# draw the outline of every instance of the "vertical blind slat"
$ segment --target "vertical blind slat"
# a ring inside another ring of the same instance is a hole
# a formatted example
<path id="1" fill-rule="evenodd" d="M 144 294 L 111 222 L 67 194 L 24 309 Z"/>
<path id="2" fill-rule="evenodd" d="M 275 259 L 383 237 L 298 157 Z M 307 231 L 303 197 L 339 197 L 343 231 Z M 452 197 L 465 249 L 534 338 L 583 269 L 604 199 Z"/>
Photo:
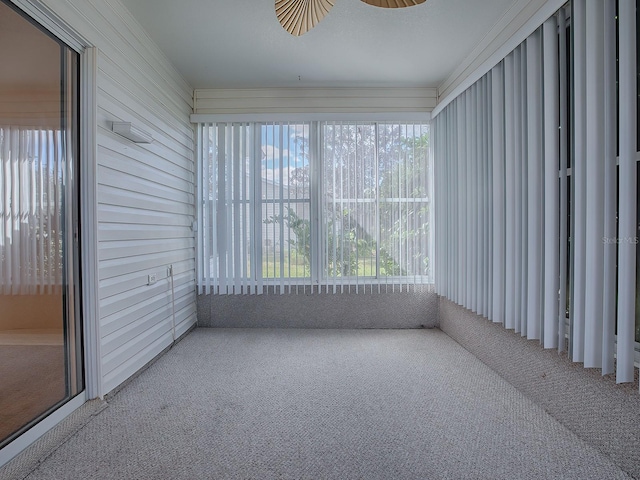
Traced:
<path id="1" fill-rule="evenodd" d="M 205 262 L 208 257 L 206 253 L 207 234 L 205 230 L 195 237 L 199 250 L 205 253 L 196 257 L 196 273 L 198 281 L 197 290 L 199 294 L 205 293 L 206 285 L 203 281 L 206 277 L 206 272 L 204 268 Z M 205 201 L 202 197 L 201 193 L 203 189 L 202 185 L 203 179 L 208 177 L 203 175 L 202 168 L 208 162 L 199 162 L 196 177 L 196 184 L 199 206 L 196 213 L 196 224 L 202 231 L 205 227 L 203 217 L 206 211 L 207 206 Z M 202 125 L 196 130 L 197 140 L 197 144 L 200 149 L 200 158 L 204 157 L 205 145 L 203 135 L 206 130 L 206 126 Z"/>
<path id="2" fill-rule="evenodd" d="M 574 66 L 574 93 L 573 100 L 574 106 L 573 115 L 574 135 L 572 167 L 572 233 L 571 237 L 573 264 L 572 290 L 570 316 L 571 333 L 570 338 L 570 354 L 573 362 L 584 362 L 584 354 L 585 281 L 586 253 L 586 174 L 585 170 L 586 118 L 585 106 L 586 102 L 586 50 L 586 29 L 585 0 L 573 0 L 572 5 L 572 15 Z"/>
<path id="3" fill-rule="evenodd" d="M 520 68 L 520 93 L 521 113 L 522 113 L 520 125 L 520 157 L 521 169 L 520 184 L 521 192 L 520 199 L 521 203 L 520 210 L 521 244 L 520 309 L 520 332 L 522 336 L 527 336 L 528 322 L 528 303 L 527 299 L 528 291 L 528 238 L 529 233 L 528 228 L 528 197 L 529 185 L 526 173 L 528 170 L 528 163 L 534 159 L 528 159 L 528 126 L 527 122 L 528 114 L 527 91 L 527 43 L 525 42 L 521 45 Z"/>
<path id="4" fill-rule="evenodd" d="M 469 254 L 470 247 L 465 239 L 470 237 L 471 233 L 471 225 L 462 213 L 469 211 L 468 199 L 471 194 L 469 182 L 469 168 L 467 154 L 467 146 L 471 147 L 468 129 L 469 110 L 467 107 L 469 96 L 469 89 L 460 97 L 461 109 L 458 115 L 459 128 L 458 133 L 459 142 L 457 156 L 460 163 L 459 167 L 461 172 L 460 187 L 461 198 L 458 206 L 459 218 L 461 222 L 462 238 L 459 239 L 459 270 L 461 289 L 460 303 L 469 307 L 471 306 L 470 297 L 470 266 L 471 258 Z"/>
<path id="5" fill-rule="evenodd" d="M 540 29 L 528 37 L 526 42 L 527 50 L 527 159 L 527 181 L 528 185 L 527 198 L 527 298 L 527 339 L 541 339 L 542 310 L 542 299 L 543 236 L 544 232 L 542 217 L 543 206 L 542 145 L 542 89 L 541 76 L 542 58 L 540 44 Z"/>
<path id="6" fill-rule="evenodd" d="M 637 165 L 636 161 L 637 143 L 637 129 L 636 30 L 636 2 L 632 0 L 619 0 L 619 93 L 620 97 L 619 108 L 619 207 L 618 282 L 617 354 L 617 383 L 632 382 L 634 378 L 634 340 L 636 277 L 636 246 L 634 240 L 638 237 L 636 203 L 628 199 L 637 199 Z"/>
<path id="7" fill-rule="evenodd" d="M 585 274 L 585 316 L 584 331 L 585 335 L 584 356 L 584 367 L 589 368 L 601 367 L 602 363 L 603 298 L 604 248 L 602 239 L 604 234 L 604 151 L 603 134 L 600 123 L 604 108 L 604 2 L 600 0 L 587 0 L 586 5 L 586 65 L 586 163 L 586 212 L 586 257 L 590 260 L 586 263 Z"/>
<path id="8" fill-rule="evenodd" d="M 544 236 L 544 302 L 544 313 L 543 344 L 544 348 L 558 348 L 558 306 L 560 241 L 559 236 L 559 201 L 558 172 L 560 147 L 559 140 L 560 131 L 559 106 L 558 38 L 556 17 L 552 17 L 543 24 L 543 52 L 544 64 L 543 68 L 544 76 L 543 86 L 544 98 Z"/>
<path id="9" fill-rule="evenodd" d="M 567 64 L 567 45 L 568 45 L 565 10 L 561 8 L 558 14 L 559 36 L 559 90 L 560 112 L 560 163 L 559 167 L 560 189 L 560 204 L 559 211 L 560 225 L 559 274 L 560 278 L 558 314 L 558 328 L 557 332 L 558 342 L 558 350 L 562 353 L 565 349 L 565 341 L 568 273 L 567 269 L 569 252 L 568 251 L 568 240 L 569 232 L 567 219 L 568 215 L 568 202 L 569 198 L 568 187 L 568 142 L 569 138 L 568 119 L 567 81 L 569 74 Z"/>
<path id="10" fill-rule="evenodd" d="M 217 196 L 216 187 L 214 187 L 210 195 L 205 195 L 204 197 L 210 207 L 209 208 L 207 224 L 208 228 L 207 234 L 212 239 L 206 244 L 209 249 L 207 258 L 207 269 L 212 277 L 211 282 L 211 288 L 214 293 L 220 293 L 218 289 L 219 267 L 218 242 L 217 237 L 218 233 L 217 226 Z M 210 131 L 207 136 L 212 157 L 212 161 L 216 154 L 218 146 L 217 140 L 218 138 L 217 130 L 211 125 Z M 211 162 L 207 162 L 207 175 L 206 179 L 212 178 L 213 185 L 217 185 L 217 163 Z M 209 155 L 209 150 L 207 150 L 207 159 Z M 211 195 L 211 203 L 208 202 Z M 209 284 L 209 278 L 206 283 Z"/>
<path id="11" fill-rule="evenodd" d="M 617 253 L 616 244 L 608 239 L 616 238 L 617 232 L 616 217 L 617 177 L 616 158 L 617 154 L 616 81 L 616 36 L 615 1 L 606 1 L 605 5 L 604 22 L 604 109 L 603 113 L 604 123 L 604 250 L 603 296 L 602 365 L 602 375 L 614 373 L 615 361 L 614 357 L 616 301 L 616 265 Z"/>
<path id="12" fill-rule="evenodd" d="M 474 242 L 465 242 L 466 250 L 464 264 L 466 283 L 465 289 L 466 295 L 466 304 L 473 310 L 475 304 L 473 278 L 473 267 L 474 259 L 473 254 L 474 246 Z M 468 193 L 465 199 L 465 211 L 473 211 L 473 171 L 469 151 L 466 150 L 463 157 L 465 164 L 464 170 L 466 179 L 466 188 Z M 465 122 L 466 144 L 473 149 L 473 144 L 472 127 L 473 123 L 472 116 L 472 96 L 470 88 L 465 96 L 465 105 L 466 113 L 464 118 Z M 474 226 L 473 222 L 474 216 L 469 219 L 465 238 L 474 238 Z"/>
<path id="13" fill-rule="evenodd" d="M 633 381 L 636 319 L 637 179 L 637 112 L 636 1 L 573 0 L 570 26 L 563 8 L 506 57 L 503 62 L 457 97 L 433 119 L 435 163 L 438 185 L 436 191 L 437 291 L 467 308 L 515 330 L 523 336 L 542 340 L 544 347 L 565 350 L 567 303 L 569 307 L 569 358 L 590 367 L 601 367 L 603 374 L 612 373 L 617 352 L 617 382 Z M 619 38 L 615 39 L 615 3 L 619 4 Z M 619 147 L 619 173 L 616 169 L 616 143 Z M 619 102 L 616 98 L 616 78 L 619 78 Z M 616 40 L 619 45 L 619 62 L 616 66 Z"/>
<path id="14" fill-rule="evenodd" d="M 494 320 L 493 305 L 493 251 L 492 247 L 493 243 L 493 227 L 494 223 L 492 201 L 493 181 L 492 144 L 493 135 L 492 126 L 492 107 L 493 103 L 492 94 L 492 77 L 490 72 L 485 77 L 485 97 L 483 109 L 484 137 L 485 170 L 484 179 L 486 187 L 484 191 L 484 197 L 485 219 L 483 223 L 485 251 L 485 258 L 484 281 L 486 286 L 485 291 L 485 312 L 489 319 Z"/>
<path id="15" fill-rule="evenodd" d="M 239 124 L 235 124 L 232 131 L 233 142 L 232 147 L 232 164 L 233 180 L 232 203 L 232 210 L 233 238 L 232 242 L 233 248 L 233 271 L 232 275 L 234 279 L 233 293 L 238 294 L 242 292 L 241 286 L 242 282 L 241 265 L 241 246 L 244 240 L 240 238 L 241 228 L 241 204 L 242 200 L 241 181 L 240 177 L 242 158 L 240 155 L 240 147 L 241 127 Z"/>
<path id="16" fill-rule="evenodd" d="M 515 267 L 514 284 L 514 328 L 516 333 L 523 333 L 522 324 L 523 320 L 522 309 L 522 284 L 523 270 L 522 266 L 524 255 L 523 247 L 525 239 L 522 232 L 522 196 L 523 192 L 522 185 L 523 174 L 522 167 L 522 119 L 524 115 L 522 109 L 522 103 L 521 99 L 523 95 L 522 86 L 522 45 L 514 51 L 514 91 L 513 95 L 514 103 L 514 156 L 511 160 L 515 165 L 514 179 L 515 231 L 515 256 L 514 261 Z"/>
<path id="17" fill-rule="evenodd" d="M 516 171 L 514 159 L 515 153 L 515 113 L 514 90 L 515 83 L 514 78 L 514 53 L 510 53 L 504 60 L 505 80 L 504 79 L 505 117 L 504 123 L 505 145 L 505 266 L 505 315 L 504 324 L 506 329 L 515 329 L 516 313 L 515 291 L 516 281 L 516 210 L 515 199 Z"/>
<path id="18" fill-rule="evenodd" d="M 505 86 L 504 81 L 504 61 L 491 70 L 491 89 L 492 141 L 492 170 L 493 218 L 492 227 L 493 269 L 492 281 L 493 285 L 492 292 L 492 320 L 497 323 L 505 324 L 505 260 L 506 256 L 505 229 L 505 183 L 504 178 L 505 174 L 504 155 L 505 148 L 504 129 L 505 124 L 504 119 L 505 106 L 504 97 Z"/>

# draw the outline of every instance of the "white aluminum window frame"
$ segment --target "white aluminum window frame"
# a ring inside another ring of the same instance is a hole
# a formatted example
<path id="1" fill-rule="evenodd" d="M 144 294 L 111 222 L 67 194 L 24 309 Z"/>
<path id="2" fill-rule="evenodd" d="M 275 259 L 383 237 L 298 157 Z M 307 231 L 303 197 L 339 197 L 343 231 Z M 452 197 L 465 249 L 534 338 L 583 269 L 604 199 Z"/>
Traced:
<path id="1" fill-rule="evenodd" d="M 433 259 L 433 203 L 430 197 L 413 198 L 409 197 L 388 197 L 382 198 L 378 195 L 372 199 L 349 198 L 339 198 L 344 203 L 376 203 L 376 257 L 375 275 L 366 276 L 352 275 L 333 277 L 323 274 L 316 281 L 327 290 L 331 289 L 335 293 L 338 287 L 344 292 L 344 287 L 371 287 L 378 286 L 378 292 L 383 285 L 390 286 L 394 290 L 396 286 L 424 284 L 433 284 L 433 263 L 430 267 L 430 275 L 411 275 L 393 276 L 381 275 L 380 258 L 381 245 L 380 238 L 380 204 L 385 203 L 425 203 L 429 205 L 430 211 L 430 231 L 427 237 L 427 255 L 431 263 Z M 348 124 L 358 126 L 372 125 L 375 129 L 375 170 L 379 173 L 379 128 L 380 124 L 391 125 L 419 125 L 421 122 L 381 121 L 360 121 L 346 120 L 338 123 L 343 125 Z M 432 178 L 433 174 L 431 160 L 427 160 L 425 180 L 425 187 L 428 192 L 433 192 Z M 328 252 L 321 247 L 319 257 L 323 272 L 328 266 Z M 323 155 L 318 155 L 319 171 L 323 171 L 325 159 Z M 325 121 L 318 124 L 322 135 L 322 127 L 330 122 Z M 326 238 L 321 236 L 322 247 L 327 244 Z M 321 224 L 326 224 L 326 219 L 322 220 Z M 431 127 L 427 127 L 429 136 Z M 429 150 L 426 155 L 432 155 Z M 319 180 L 324 183 L 324 177 Z M 427 122 L 421 123 L 428 126 Z M 323 187 L 323 192 L 327 189 Z M 408 281 L 413 278 L 413 282 Z"/>
<path id="2" fill-rule="evenodd" d="M 330 119 L 347 123 L 368 124 L 416 124 L 429 125 L 429 115 L 408 115 L 404 114 L 386 115 L 380 118 L 370 117 L 363 120 L 354 120 L 362 117 L 358 115 L 338 115 L 334 116 L 323 114 L 322 115 L 288 116 L 240 116 L 192 115 L 192 121 L 198 121 L 197 133 L 199 172 L 203 171 L 202 156 L 203 127 L 217 124 L 244 123 L 253 123 L 257 125 L 267 125 L 277 123 L 293 125 L 298 124 L 310 124 L 309 137 L 310 154 L 313 159 L 310 163 L 310 235 L 312 246 L 310 277 L 284 277 L 272 278 L 263 276 L 262 261 L 258 262 L 261 275 L 246 279 L 248 283 L 257 282 L 260 286 L 257 293 L 263 293 L 263 287 L 280 287 L 281 294 L 286 286 L 290 290 L 294 287 L 319 286 L 318 291 L 324 286 L 328 289 L 328 280 L 323 273 L 327 261 L 326 254 L 321 247 L 326 242 L 320 225 L 327 219 L 323 218 L 321 200 L 322 182 L 320 177 L 323 167 L 320 153 L 321 123 Z M 427 254 L 431 263 L 429 275 L 389 276 L 379 276 L 379 267 L 376 268 L 376 276 L 343 276 L 338 284 L 346 286 L 380 286 L 386 284 L 394 288 L 398 285 L 433 284 L 433 200 L 428 197 L 425 199 L 384 199 L 384 201 L 426 202 L 430 205 L 429 220 L 430 227 L 427 236 Z M 202 194 L 203 182 L 199 174 L 196 179 L 198 191 L 198 217 L 197 226 L 210 229 L 202 214 Z M 201 271 L 197 272 L 198 286 L 200 292 L 209 291 L 207 285 L 215 287 L 215 283 Z M 433 191 L 433 168 L 430 157 L 427 162 L 426 185 L 427 191 Z M 260 215 L 265 201 L 261 199 L 251 209 L 254 215 Z M 202 233 L 198 233 L 198 243 L 203 242 Z M 203 251 L 199 245 L 197 256 L 203 255 Z M 286 199 L 281 199 L 280 204 L 287 205 Z M 256 118 L 256 122 L 250 122 L 249 118 Z M 267 203 L 274 201 L 270 198 Z M 202 260 L 198 259 L 199 266 Z"/>

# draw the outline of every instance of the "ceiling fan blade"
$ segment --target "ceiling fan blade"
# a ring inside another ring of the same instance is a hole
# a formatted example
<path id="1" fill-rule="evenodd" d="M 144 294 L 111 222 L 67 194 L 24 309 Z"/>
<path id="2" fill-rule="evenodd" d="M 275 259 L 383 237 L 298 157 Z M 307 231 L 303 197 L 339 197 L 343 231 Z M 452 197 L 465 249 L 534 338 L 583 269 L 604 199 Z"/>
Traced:
<path id="1" fill-rule="evenodd" d="M 401 8 L 413 6 L 420 4 L 425 2 L 427 0 L 360 0 L 363 2 L 374 6 L 386 8 Z"/>
<path id="2" fill-rule="evenodd" d="M 334 5 L 334 0 L 275 0 L 275 10 L 278 20 L 286 31 L 295 36 L 300 36 L 310 30 L 323 19 Z"/>

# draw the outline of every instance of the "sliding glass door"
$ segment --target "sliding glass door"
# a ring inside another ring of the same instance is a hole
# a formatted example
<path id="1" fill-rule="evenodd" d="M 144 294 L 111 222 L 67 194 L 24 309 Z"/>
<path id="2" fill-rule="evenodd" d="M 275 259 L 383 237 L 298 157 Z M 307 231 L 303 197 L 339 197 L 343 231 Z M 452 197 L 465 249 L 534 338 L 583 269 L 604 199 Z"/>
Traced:
<path id="1" fill-rule="evenodd" d="M 2 215 L 0 219 L 0 448 L 84 389 L 83 382 L 79 300 L 76 290 L 78 282 L 77 166 L 78 134 L 78 54 L 35 24 L 5 0 L 0 0 L 0 210 Z"/>

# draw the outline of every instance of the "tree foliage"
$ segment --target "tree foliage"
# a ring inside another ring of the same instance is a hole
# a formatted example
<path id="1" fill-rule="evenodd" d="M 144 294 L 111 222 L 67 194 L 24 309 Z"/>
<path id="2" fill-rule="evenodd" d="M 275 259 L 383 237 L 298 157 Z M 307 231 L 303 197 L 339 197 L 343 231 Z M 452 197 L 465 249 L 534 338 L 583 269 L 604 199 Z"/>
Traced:
<path id="1" fill-rule="evenodd" d="M 428 153 L 429 134 L 416 135 L 395 124 L 362 125 L 350 124 L 329 125 L 323 129 L 323 181 L 322 186 L 325 241 L 325 273 L 329 276 L 376 275 L 376 262 L 380 276 L 428 275 L 429 264 L 425 239 L 429 231 L 429 213 L 426 157 Z M 291 208 L 285 214 L 267 219 L 266 223 L 283 222 L 294 233 L 289 243 L 305 261 L 305 269 L 309 271 L 311 263 L 310 220 L 299 217 Z M 291 172 L 288 186 L 302 196 L 309 197 L 310 169 L 308 164 Z M 370 203 L 355 200 L 370 199 Z M 410 271 L 403 265 L 412 265 Z"/>

